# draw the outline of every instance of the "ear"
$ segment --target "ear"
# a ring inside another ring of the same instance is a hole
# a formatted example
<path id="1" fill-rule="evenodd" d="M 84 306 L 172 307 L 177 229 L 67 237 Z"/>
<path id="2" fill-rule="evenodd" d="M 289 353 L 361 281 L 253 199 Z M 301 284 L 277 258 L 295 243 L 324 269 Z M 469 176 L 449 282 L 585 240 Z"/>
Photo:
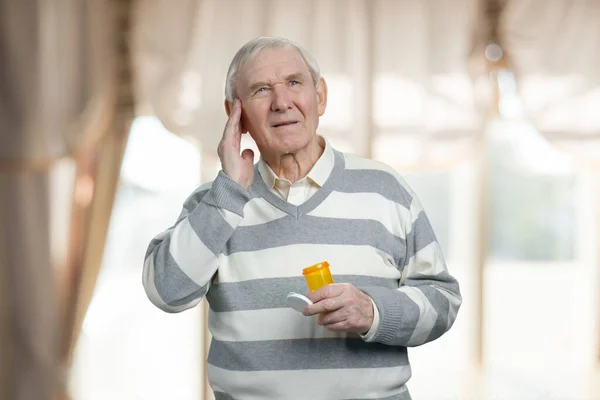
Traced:
<path id="1" fill-rule="evenodd" d="M 323 115 L 326 109 L 327 103 L 327 94 L 328 88 L 325 79 L 321 77 L 318 84 L 316 88 L 317 96 L 317 105 L 318 115 L 321 116 Z"/>
<path id="2" fill-rule="evenodd" d="M 231 113 L 233 107 L 233 103 L 229 102 L 226 98 L 224 101 L 224 105 L 227 116 L 229 117 Z"/>

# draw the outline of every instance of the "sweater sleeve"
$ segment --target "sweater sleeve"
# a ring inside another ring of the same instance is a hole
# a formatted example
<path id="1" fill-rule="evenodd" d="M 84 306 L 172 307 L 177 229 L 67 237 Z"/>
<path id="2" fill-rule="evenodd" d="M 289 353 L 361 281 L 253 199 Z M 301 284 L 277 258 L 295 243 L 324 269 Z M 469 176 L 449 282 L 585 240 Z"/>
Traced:
<path id="1" fill-rule="evenodd" d="M 390 345 L 409 346 L 418 346 L 436 339 L 450 329 L 453 324 L 462 301 L 457 280 L 449 274 L 441 249 L 428 219 L 417 198 L 413 195 L 410 207 L 410 221 L 405 222 L 405 245 L 406 251 L 399 288 L 393 289 L 378 287 L 365 287 L 361 289 L 369 295 L 377 306 L 380 314 L 379 326 L 370 340 Z"/>
<path id="2" fill-rule="evenodd" d="M 208 290 L 212 279 L 218 268 L 218 259 L 225 245 L 243 218 L 243 207 L 250 199 L 250 193 L 228 177 L 222 170 L 212 183 L 200 187 L 185 202 L 181 214 L 174 226 L 157 235 L 150 243 L 145 256 L 142 280 L 147 296 L 152 303 L 164 311 L 172 313 L 179 312 L 193 307 L 199 303 Z"/>

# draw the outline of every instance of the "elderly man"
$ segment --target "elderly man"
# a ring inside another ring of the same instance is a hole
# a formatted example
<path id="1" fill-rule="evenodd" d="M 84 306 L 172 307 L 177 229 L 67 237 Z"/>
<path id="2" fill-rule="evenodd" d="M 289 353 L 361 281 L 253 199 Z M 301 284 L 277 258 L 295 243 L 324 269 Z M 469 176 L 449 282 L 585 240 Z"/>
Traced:
<path id="1" fill-rule="evenodd" d="M 437 339 L 452 326 L 461 303 L 458 282 L 449 274 L 432 228 L 415 194 L 395 171 L 384 164 L 334 150 L 317 132 L 319 117 L 326 112 L 327 86 L 313 57 L 294 42 L 280 38 L 258 38 L 244 45 L 234 57 L 227 74 L 225 108 L 229 117 L 218 150 L 223 169 L 212 182 L 198 188 L 186 201 L 177 223 L 151 241 L 144 262 L 143 283 L 150 301 L 166 312 L 179 312 L 196 306 L 205 295 L 210 305 L 209 326 L 213 337 L 207 362 L 208 378 L 217 399 L 411 399 L 406 384 L 412 374 L 406 349 Z M 301 313 L 285 306 L 288 292 L 308 292 L 301 269 L 324 260 L 329 261 L 335 282 L 307 295 L 314 304 L 304 307 Z M 240 150 L 241 136 L 248 131 L 261 153 L 260 161 L 254 166 L 252 150 Z"/>

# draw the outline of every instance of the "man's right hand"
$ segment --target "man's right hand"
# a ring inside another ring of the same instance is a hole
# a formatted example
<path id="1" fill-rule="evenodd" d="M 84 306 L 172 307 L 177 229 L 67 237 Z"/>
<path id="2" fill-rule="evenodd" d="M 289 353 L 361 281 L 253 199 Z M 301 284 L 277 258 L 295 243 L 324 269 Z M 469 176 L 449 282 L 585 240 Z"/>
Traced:
<path id="1" fill-rule="evenodd" d="M 222 139 L 217 147 L 218 155 L 221 161 L 222 169 L 229 177 L 247 190 L 252 184 L 254 177 L 254 168 L 253 164 L 254 158 L 254 152 L 250 149 L 245 149 L 240 155 L 242 133 L 241 120 L 241 100 L 235 99 L 233 103 L 232 109 L 229 114 L 229 118 L 225 127 Z"/>

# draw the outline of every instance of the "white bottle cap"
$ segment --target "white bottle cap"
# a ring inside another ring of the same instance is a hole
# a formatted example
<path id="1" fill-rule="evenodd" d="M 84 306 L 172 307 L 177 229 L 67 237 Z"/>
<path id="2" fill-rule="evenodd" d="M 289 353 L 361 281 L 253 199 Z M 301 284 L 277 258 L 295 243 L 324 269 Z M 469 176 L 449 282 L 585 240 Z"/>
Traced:
<path id="1" fill-rule="evenodd" d="M 287 296 L 287 303 L 288 307 L 292 308 L 299 312 L 302 312 L 303 307 L 313 304 L 312 301 L 305 296 L 294 292 L 290 292 Z"/>

